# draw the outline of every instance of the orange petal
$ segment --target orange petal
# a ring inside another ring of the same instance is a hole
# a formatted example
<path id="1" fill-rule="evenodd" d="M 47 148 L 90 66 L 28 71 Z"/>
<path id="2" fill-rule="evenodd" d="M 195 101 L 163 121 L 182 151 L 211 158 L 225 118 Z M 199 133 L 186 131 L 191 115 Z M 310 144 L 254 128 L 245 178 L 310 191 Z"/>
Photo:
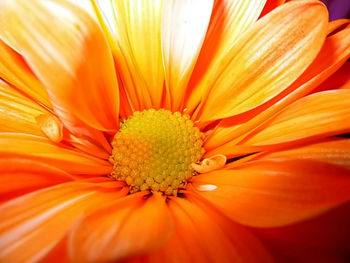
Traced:
<path id="1" fill-rule="evenodd" d="M 202 97 L 204 91 L 208 90 L 209 86 L 206 86 L 207 78 L 208 77 L 214 74 L 214 73 L 220 65 L 221 60 L 234 43 L 240 38 L 243 33 L 249 29 L 258 18 L 264 5 L 267 0 L 249 0 L 251 1 L 239 0 L 234 1 L 228 0 L 221 0 L 219 1 L 215 1 L 207 34 L 205 39 L 190 81 L 186 101 L 186 107 L 189 112 L 192 112 L 199 103 Z"/>
<path id="2" fill-rule="evenodd" d="M 182 1 L 171 0 L 164 1 L 162 19 L 162 49 L 164 62 L 165 76 L 167 92 L 167 101 L 173 111 L 180 110 L 183 106 L 183 101 L 187 85 L 194 67 L 205 37 L 209 22 L 214 2 L 213 0 L 186 0 Z"/>
<path id="3" fill-rule="evenodd" d="M 316 89 L 315 92 L 316 92 L 333 89 L 350 89 L 350 63 L 348 62 L 347 62 L 336 72 L 329 78 Z M 350 34 L 350 29 L 348 30 L 349 34 Z"/>
<path id="4" fill-rule="evenodd" d="M 294 1 L 284 5 L 265 16 L 234 45 L 221 62 L 215 73 L 205 85 L 212 87 L 202 104 L 202 110 L 197 118 L 204 122 L 232 116 L 252 109 L 271 99 L 285 89 L 302 74 L 315 58 L 323 43 L 326 35 L 328 14 L 324 5 L 317 1 Z"/>
<path id="5" fill-rule="evenodd" d="M 3 202 L 26 193 L 72 180 L 72 176 L 54 167 L 44 163 L 33 160 L 14 158 L 4 158 L 0 160 L 0 170 L 1 174 L 0 179 L 0 202 Z"/>
<path id="6" fill-rule="evenodd" d="M 4 157 L 17 156 L 43 161 L 48 164 L 52 165 L 70 173 L 77 174 L 108 174 L 112 171 L 112 167 L 109 162 L 69 149 L 62 144 L 55 145 L 47 139 L 43 137 L 36 136 L 17 133 L 0 133 L 0 156 Z"/>
<path id="7" fill-rule="evenodd" d="M 350 117 L 350 110 L 349 106 L 350 96 L 350 90 L 335 90 L 333 91 L 327 91 L 313 94 L 303 98 L 287 107 L 280 113 L 270 121 L 265 124 L 248 137 L 242 143 L 245 145 L 268 145 L 277 144 L 306 139 L 317 138 L 321 138 L 344 133 L 350 132 L 350 124 L 348 120 Z"/>
<path id="8" fill-rule="evenodd" d="M 322 142 L 301 147 L 284 151 L 269 153 L 262 157 L 262 159 L 276 160 L 279 161 L 287 160 L 293 158 L 293 159 L 308 160 L 313 160 L 322 162 L 329 163 L 341 166 L 345 168 L 350 168 L 350 139 L 341 139 L 333 141 Z"/>
<path id="9" fill-rule="evenodd" d="M 0 260 L 6 262 L 37 262 L 49 252 L 64 236 L 76 219 L 85 212 L 95 208 L 101 204 L 105 204 L 114 200 L 117 193 L 115 189 L 111 190 L 106 190 L 96 187 L 96 184 L 71 182 L 41 190 L 12 200 L 0 206 Z"/>
<path id="10" fill-rule="evenodd" d="M 108 21 L 113 29 L 117 31 L 113 35 L 117 44 L 115 51 L 118 66 L 124 85 L 124 87 L 132 103 L 136 110 L 141 110 L 145 108 L 160 108 L 163 93 L 164 77 L 161 48 L 161 24 L 162 0 L 118 0 L 112 2 L 114 17 Z M 102 12 L 108 12 L 108 9 L 102 8 Z"/>
<path id="11" fill-rule="evenodd" d="M 93 143 L 88 139 L 83 137 L 77 136 L 74 135 L 69 133 L 65 139 L 68 142 L 76 148 L 80 150 L 89 155 L 100 158 L 101 159 L 107 160 L 111 154 L 111 148 L 109 144 L 109 148 L 102 148 L 99 146 Z"/>
<path id="12" fill-rule="evenodd" d="M 320 52 L 316 58 L 307 70 L 294 82 L 290 88 L 301 86 L 316 77 L 320 78 L 322 80 L 316 82 L 316 84 L 320 84 L 326 79 L 338 70 L 346 61 L 350 56 L 350 28 L 346 28 L 328 37 L 327 38 Z M 312 86 L 316 87 L 315 83 L 314 85 Z"/>
<path id="13" fill-rule="evenodd" d="M 6 0 L 1 2 L 0 28 L 1 38 L 19 50 L 34 72 L 46 87 L 51 101 L 62 122 L 71 130 L 77 131 L 82 122 L 93 128 L 101 130 L 115 130 L 118 125 L 118 112 L 119 106 L 117 81 L 114 69 L 113 59 L 105 38 L 97 24 L 81 9 L 63 1 L 40 1 L 30 2 L 23 0 Z"/>
<path id="14" fill-rule="evenodd" d="M 284 3 L 286 1 L 284 0 L 267 0 L 263 10 L 261 13 L 260 17 L 262 17 Z"/>
<path id="15" fill-rule="evenodd" d="M 350 19 L 340 19 L 332 21 L 328 24 L 328 34 L 332 34 L 331 33 L 350 24 Z"/>
<path id="16" fill-rule="evenodd" d="M 175 239 L 171 240 L 169 245 L 160 251 L 165 255 L 163 262 L 169 261 L 169 259 L 176 259 L 175 262 L 273 262 L 264 247 L 255 237 L 244 228 L 226 218 L 221 214 L 214 211 L 211 207 L 199 202 L 189 194 L 184 198 L 172 198 L 169 202 L 169 207 L 172 213 L 174 219 L 176 231 Z M 178 244 L 175 243 L 176 239 L 180 240 Z M 152 263 L 153 258 L 152 255 L 150 258 Z M 179 251 L 183 253 L 176 253 Z"/>
<path id="17" fill-rule="evenodd" d="M 210 191 L 202 191 L 198 190 L 198 194 L 213 204 L 233 220 L 242 224 L 257 227 L 273 227 L 286 225 L 309 218 L 341 203 L 350 200 L 350 193 L 348 190 L 350 186 L 350 171 L 340 167 L 316 162 L 308 160 L 289 160 L 281 162 L 274 161 L 256 162 L 241 166 L 239 170 L 223 170 L 197 176 L 192 179 L 194 187 L 198 189 L 202 184 L 211 184 L 216 186 L 217 188 Z"/>
<path id="18" fill-rule="evenodd" d="M 142 253 L 151 252 L 162 244 L 169 238 L 172 228 L 167 206 L 163 197 L 157 193 L 144 200 L 142 191 L 141 193 L 131 195 L 110 206 L 101 209 L 89 215 L 76 225 L 70 236 L 71 257 L 75 260 L 80 261 L 116 261 Z"/>
<path id="19" fill-rule="evenodd" d="M 205 143 L 206 150 L 219 147 L 217 146 L 227 143 L 221 150 L 221 153 L 226 154 L 226 152 L 223 148 L 228 149 L 237 144 L 237 139 L 245 133 L 253 131 L 257 127 L 263 122 L 267 120 L 289 104 L 306 95 L 313 90 L 330 76 L 346 61 L 350 54 L 350 33 L 348 28 L 339 32 L 327 38 L 320 52 L 314 61 L 310 66 L 287 90 L 288 92 L 280 98 L 276 98 L 275 104 L 271 106 L 267 105 L 265 110 L 262 108 L 262 112 L 241 125 L 234 122 L 236 118 L 234 117 L 221 121 L 221 122 Z"/>
<path id="20" fill-rule="evenodd" d="M 36 121 L 37 117 L 43 114 L 51 115 L 51 114 L 34 102 L 21 94 L 17 91 L 0 80 L 0 132 L 18 132 L 31 134 L 43 136 L 44 135 Z"/>
<path id="21" fill-rule="evenodd" d="M 17 88 L 37 101 L 41 103 L 50 108 L 52 108 L 51 102 L 49 100 L 48 95 L 46 89 L 33 73 L 28 66 L 21 55 L 14 50 L 8 46 L 0 39 L 0 77 L 4 80 Z"/>

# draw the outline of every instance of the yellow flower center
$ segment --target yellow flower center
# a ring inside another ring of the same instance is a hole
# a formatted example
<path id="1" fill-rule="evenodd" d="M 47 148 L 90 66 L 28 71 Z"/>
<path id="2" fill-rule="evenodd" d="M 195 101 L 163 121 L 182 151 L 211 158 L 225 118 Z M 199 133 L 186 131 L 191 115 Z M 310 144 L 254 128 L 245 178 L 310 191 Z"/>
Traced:
<path id="1" fill-rule="evenodd" d="M 196 174 L 192 166 L 193 163 L 198 163 L 204 152 L 202 138 L 202 134 L 197 127 L 194 126 L 188 115 L 183 115 L 178 112 L 172 113 L 167 110 L 157 110 L 152 109 L 137 112 L 122 123 L 119 131 L 115 136 L 112 143 L 113 149 L 110 161 L 113 164 L 114 170 L 111 174 L 116 180 L 125 181 L 130 187 L 130 193 L 146 190 L 160 191 L 168 195 L 177 195 L 178 189 L 185 188 L 187 181 Z"/>

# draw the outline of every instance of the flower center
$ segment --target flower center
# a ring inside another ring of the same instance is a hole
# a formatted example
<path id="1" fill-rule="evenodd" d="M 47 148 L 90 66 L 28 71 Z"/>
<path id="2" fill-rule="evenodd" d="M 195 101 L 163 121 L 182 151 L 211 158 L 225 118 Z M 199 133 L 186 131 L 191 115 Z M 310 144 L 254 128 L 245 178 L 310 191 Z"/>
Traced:
<path id="1" fill-rule="evenodd" d="M 198 163 L 204 152 L 202 138 L 202 134 L 197 127 L 194 126 L 188 115 L 183 115 L 178 112 L 172 113 L 167 110 L 157 110 L 152 109 L 137 112 L 122 123 L 119 131 L 115 136 L 112 143 L 113 149 L 110 161 L 113 164 L 114 170 L 111 174 L 116 180 L 125 181 L 130 187 L 130 193 L 146 190 L 160 191 L 168 195 L 177 195 L 178 189 L 186 187 L 187 181 L 196 174 L 191 164 Z"/>

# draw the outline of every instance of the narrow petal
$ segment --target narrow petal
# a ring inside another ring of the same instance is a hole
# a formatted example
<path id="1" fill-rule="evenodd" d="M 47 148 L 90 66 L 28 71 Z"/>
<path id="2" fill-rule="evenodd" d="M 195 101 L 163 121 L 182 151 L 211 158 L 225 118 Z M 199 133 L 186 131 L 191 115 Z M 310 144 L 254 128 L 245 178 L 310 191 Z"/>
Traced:
<path id="1" fill-rule="evenodd" d="M 70 182 L 38 191 L 32 193 L 12 200 L 0 206 L 0 260 L 6 262 L 37 262 L 49 252 L 64 236 L 74 222 L 82 213 L 90 210 L 101 204 L 105 204 L 112 201 L 117 194 L 116 189 L 110 190 L 103 190 L 90 183 L 84 183 Z"/>
<path id="2" fill-rule="evenodd" d="M 350 139 L 338 139 L 340 140 L 327 141 L 296 148 L 284 151 L 269 153 L 262 157 L 262 159 L 278 160 L 279 161 L 287 160 L 292 158 L 302 160 L 313 160 L 336 165 L 346 168 L 350 169 Z"/>
<path id="3" fill-rule="evenodd" d="M 1 2 L 0 25 L 1 39 L 15 47 L 23 56 L 31 68 L 48 90 L 48 94 L 56 112 L 62 121 L 69 129 L 77 132 L 82 123 L 99 130 L 115 130 L 118 125 L 118 112 L 119 106 L 117 81 L 114 69 L 113 59 L 104 36 L 98 26 L 88 15 L 79 8 L 63 1 L 38 1 L 30 2 L 23 0 L 6 0 Z"/>
<path id="4" fill-rule="evenodd" d="M 46 89 L 30 69 L 24 60 L 23 57 L 10 47 L 0 40 L 0 77 L 4 80 L 20 90 L 31 97 L 35 100 L 52 109 L 51 101 L 50 103 L 48 96 Z"/>
<path id="5" fill-rule="evenodd" d="M 336 90 L 332 91 L 327 91 L 313 94 L 303 98 L 287 107 L 273 119 L 265 124 L 248 137 L 242 143 L 245 145 L 265 145 L 278 144 L 305 139 L 320 138 L 350 132 L 350 124 L 348 120 L 350 117 L 350 108 L 348 107 L 350 100 L 350 90 Z"/>
<path id="6" fill-rule="evenodd" d="M 14 89 L 5 83 L 0 80 L 0 132 L 17 132 L 43 136 L 44 135 L 40 127 L 37 123 L 36 118 L 41 115 L 45 114 L 49 114 L 46 110 L 31 100 L 24 96 Z"/>
<path id="7" fill-rule="evenodd" d="M 24 158 L 4 158 L 0 160 L 0 170 L 1 174 L 0 179 L 0 203 L 36 190 L 72 180 L 72 176 L 54 167 L 39 161 L 23 159 Z"/>
<path id="8" fill-rule="evenodd" d="M 186 0 L 182 1 L 174 0 L 164 1 L 162 20 L 162 47 L 164 63 L 166 85 L 168 93 L 167 96 L 168 103 L 173 111 L 180 110 L 183 105 L 183 101 L 187 85 L 203 43 L 208 26 L 214 2 L 213 0 Z"/>
<path id="9" fill-rule="evenodd" d="M 339 29 L 340 28 L 344 27 L 350 24 L 350 19 L 340 19 L 332 21 L 331 21 L 328 26 L 328 33 L 330 34 Z"/>
<path id="10" fill-rule="evenodd" d="M 116 38 L 118 49 L 116 55 L 117 62 L 126 91 L 135 109 L 139 110 L 145 108 L 159 108 L 161 105 L 164 84 L 164 76 L 162 60 L 161 39 L 161 19 L 163 0 L 112 0 L 113 3 L 114 19 L 112 27 L 117 31 L 113 34 Z"/>
<path id="11" fill-rule="evenodd" d="M 256 162 L 249 165 L 242 166 L 237 170 L 223 170 L 201 175 L 193 178 L 193 184 L 195 188 L 199 189 L 197 193 L 213 204 L 233 220 L 242 224 L 257 227 L 275 227 L 290 224 L 316 215 L 339 204 L 350 200 L 350 194 L 348 190 L 350 185 L 350 171 L 340 167 L 308 160 L 293 160 L 289 159 L 282 162 L 274 161 Z M 201 191 L 200 186 L 204 184 L 211 184 L 217 187 L 210 191 Z"/>
<path id="12" fill-rule="evenodd" d="M 258 18 L 264 5 L 267 0 L 253 0 L 249 1 L 241 0 L 234 1 L 228 0 L 215 1 L 209 25 L 208 31 L 190 81 L 186 101 L 186 107 L 189 112 L 192 112 L 199 103 L 203 94 L 209 87 L 205 84 L 209 76 L 213 75 L 216 70 L 220 66 L 220 62 L 223 57 L 231 47 L 242 35 L 246 31 L 253 25 Z"/>
<path id="13" fill-rule="evenodd" d="M 287 89 L 285 94 L 268 105 L 261 109 L 261 113 L 253 115 L 253 117 L 244 123 L 240 124 L 240 118 L 236 118 L 234 117 L 223 120 L 218 126 L 205 143 L 206 149 L 213 149 L 225 143 L 224 149 L 229 149 L 239 141 L 239 137 L 245 134 L 254 131 L 259 125 L 273 116 L 288 105 L 306 95 L 315 89 L 318 90 L 317 86 L 335 73 L 339 67 L 350 57 L 350 29 L 345 29 L 327 38 L 320 52 L 314 61 L 304 73 Z M 225 150 L 221 148 L 221 153 L 226 154 Z"/>
<path id="14" fill-rule="evenodd" d="M 73 174 L 108 174 L 112 171 L 112 167 L 109 162 L 99 159 L 83 153 L 77 152 L 68 148 L 62 144 L 54 144 L 49 140 L 43 137 L 36 136 L 17 133 L 0 133 L 0 156 L 5 157 L 16 156 L 25 157 L 31 159 L 40 160 Z"/>
<path id="15" fill-rule="evenodd" d="M 131 195 L 108 207 L 105 207 L 85 217 L 81 222 L 77 223 L 70 236 L 70 254 L 73 259 L 79 261 L 116 261 L 139 254 L 153 251 L 166 241 L 170 237 L 171 229 L 171 223 L 169 213 L 164 198 L 158 194 L 154 194 L 143 201 L 143 193 Z"/>
<path id="16" fill-rule="evenodd" d="M 205 85 L 212 87 L 202 103 L 203 107 L 197 118 L 204 122 L 232 116 L 252 109 L 271 99 L 285 89 L 302 74 L 315 58 L 323 44 L 326 35 L 327 25 L 327 10 L 323 4 L 317 1 L 292 1 L 271 12 L 263 18 L 237 42 L 225 56 L 216 72 Z"/>

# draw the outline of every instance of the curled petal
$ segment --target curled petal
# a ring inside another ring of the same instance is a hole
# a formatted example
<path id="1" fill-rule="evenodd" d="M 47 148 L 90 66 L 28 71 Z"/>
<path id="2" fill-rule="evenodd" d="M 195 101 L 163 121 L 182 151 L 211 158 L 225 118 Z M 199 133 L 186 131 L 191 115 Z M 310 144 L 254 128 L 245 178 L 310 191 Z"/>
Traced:
<path id="1" fill-rule="evenodd" d="M 46 136 L 52 141 L 56 143 L 60 142 L 62 140 L 63 136 L 63 127 L 61 122 L 54 116 L 50 114 L 43 114 L 36 117 L 36 120 L 41 129 Z"/>
<path id="2" fill-rule="evenodd" d="M 193 169 L 199 173 L 205 173 L 213 171 L 221 168 L 226 164 L 226 160 L 227 160 L 225 155 L 218 154 L 202 160 L 201 164 L 197 164 L 193 163 L 192 165 Z"/>

